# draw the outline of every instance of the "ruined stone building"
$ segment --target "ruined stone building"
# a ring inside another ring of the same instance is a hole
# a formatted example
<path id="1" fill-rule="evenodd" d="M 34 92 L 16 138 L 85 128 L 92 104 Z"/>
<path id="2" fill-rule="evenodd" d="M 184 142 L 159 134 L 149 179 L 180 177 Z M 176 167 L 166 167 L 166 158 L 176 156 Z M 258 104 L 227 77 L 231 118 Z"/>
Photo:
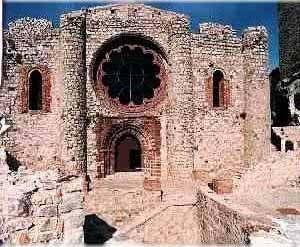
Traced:
<path id="1" fill-rule="evenodd" d="M 191 180 L 192 176 L 207 182 L 214 178 L 236 178 L 249 163 L 261 160 L 270 151 L 270 103 L 269 96 L 267 31 L 264 27 L 253 27 L 246 29 L 240 38 L 230 26 L 210 23 L 199 24 L 199 32 L 191 33 L 189 17 L 184 15 L 139 4 L 123 4 L 86 9 L 61 15 L 60 28 L 54 28 L 48 20 L 25 18 L 10 23 L 8 30 L 4 30 L 4 50 L 2 83 L 0 91 L 0 110 L 13 127 L 4 137 L 2 142 L 11 157 L 11 163 L 24 165 L 33 170 L 58 169 L 63 173 L 88 174 L 92 182 L 103 177 L 120 172 L 133 171 L 141 172 L 144 177 L 144 189 L 149 190 L 160 190 L 168 180 L 179 181 Z"/>

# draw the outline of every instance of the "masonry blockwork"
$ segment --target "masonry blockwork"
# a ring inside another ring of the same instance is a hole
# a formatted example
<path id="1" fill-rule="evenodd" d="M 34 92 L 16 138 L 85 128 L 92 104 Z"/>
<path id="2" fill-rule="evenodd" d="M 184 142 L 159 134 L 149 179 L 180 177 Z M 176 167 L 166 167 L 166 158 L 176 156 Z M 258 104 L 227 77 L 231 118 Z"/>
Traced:
<path id="1" fill-rule="evenodd" d="M 39 169 L 58 168 L 65 173 L 88 174 L 92 181 L 127 168 L 142 168 L 145 188 L 160 190 L 163 180 L 184 181 L 191 178 L 194 171 L 205 174 L 205 180 L 209 181 L 218 177 L 234 177 L 249 162 L 261 160 L 268 152 L 270 140 L 270 130 L 267 65 L 268 37 L 264 27 L 248 28 L 240 38 L 231 27 L 213 23 L 200 24 L 198 33 L 191 33 L 189 20 L 187 16 L 138 4 L 101 7 L 72 12 L 61 16 L 60 28 L 54 28 L 47 20 L 23 19 L 13 22 L 5 33 L 4 82 L 0 92 L 1 110 L 8 116 L 17 130 L 9 133 L 2 141 L 22 164 Z M 120 138 L 126 134 L 139 141 L 131 145 L 133 152 L 128 151 L 126 156 L 138 163 L 130 167 L 129 161 L 124 167 L 116 161 Z M 17 53 L 22 55 L 21 63 L 16 61 Z M 35 140 L 28 145 L 28 138 Z"/>

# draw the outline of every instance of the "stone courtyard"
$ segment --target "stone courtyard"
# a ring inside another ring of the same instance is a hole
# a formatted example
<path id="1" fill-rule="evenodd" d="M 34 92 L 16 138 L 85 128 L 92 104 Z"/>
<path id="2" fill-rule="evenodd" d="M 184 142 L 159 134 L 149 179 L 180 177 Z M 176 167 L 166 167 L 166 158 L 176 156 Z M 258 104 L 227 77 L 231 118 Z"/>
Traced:
<path id="1" fill-rule="evenodd" d="M 58 244 L 106 244 L 114 246 L 121 242 L 156 244 L 260 244 L 261 238 L 276 243 L 299 243 L 300 188 L 299 155 L 299 127 L 295 121 L 279 125 L 278 98 L 272 96 L 279 94 L 290 104 L 291 116 L 297 117 L 297 75 L 293 75 L 290 84 L 280 79 L 274 90 L 268 71 L 268 31 L 262 26 L 246 28 L 240 36 L 231 26 L 214 23 L 200 23 L 196 33 L 190 31 L 190 19 L 185 15 L 140 4 L 115 4 L 78 10 L 60 16 L 60 26 L 56 29 L 49 20 L 25 17 L 12 22 L 3 33 L 3 65 L 0 95 L 1 130 L 0 177 L 1 191 L 0 239 L 2 243 L 17 244 L 45 243 Z"/>

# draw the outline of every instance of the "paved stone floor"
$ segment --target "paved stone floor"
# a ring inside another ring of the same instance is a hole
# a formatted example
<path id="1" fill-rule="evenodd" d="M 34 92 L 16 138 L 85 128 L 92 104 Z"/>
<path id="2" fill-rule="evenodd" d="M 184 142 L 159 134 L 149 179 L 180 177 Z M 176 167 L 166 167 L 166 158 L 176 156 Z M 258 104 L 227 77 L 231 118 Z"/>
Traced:
<path id="1" fill-rule="evenodd" d="M 156 214 L 161 210 L 168 205 L 174 204 L 194 203 L 196 198 L 196 191 L 199 185 L 198 183 L 179 184 L 173 183 L 172 187 L 162 181 L 163 195 L 161 199 L 161 191 L 152 192 L 143 190 L 143 173 L 132 173 L 124 172 L 109 176 L 103 179 L 96 180 L 92 185 L 92 189 L 89 193 L 85 204 L 88 214 L 95 214 L 108 224 L 117 229 L 117 233 L 121 234 L 131 228 L 143 221 L 152 214 Z M 298 188 L 291 189 L 282 188 L 278 189 L 270 190 L 268 194 L 251 198 L 246 195 L 242 198 L 239 194 L 225 194 L 220 196 L 235 209 L 244 208 L 250 213 L 252 212 L 258 217 L 268 220 L 280 219 L 278 224 L 288 225 L 285 235 L 288 236 L 289 241 L 294 241 L 299 242 L 300 218 L 295 218 L 291 219 L 282 215 L 275 210 L 279 207 L 286 207 L 291 206 L 297 208 L 300 204 L 300 193 Z M 114 239 L 108 243 L 108 246 L 117 246 L 127 243 L 122 241 L 116 243 Z M 254 242 L 259 242 L 259 238 L 255 238 Z"/>
<path id="2" fill-rule="evenodd" d="M 95 181 L 92 185 L 92 189 L 88 194 L 85 205 L 88 214 L 95 214 L 110 225 L 121 231 L 123 225 L 132 225 L 134 221 L 140 221 L 149 214 L 154 213 L 167 205 L 179 203 L 190 203 L 196 201 L 196 188 L 193 184 L 189 184 L 174 186 L 168 186 L 168 190 L 163 190 L 163 194 L 159 191 L 145 191 L 143 188 L 143 173 L 135 172 L 120 172 Z"/>

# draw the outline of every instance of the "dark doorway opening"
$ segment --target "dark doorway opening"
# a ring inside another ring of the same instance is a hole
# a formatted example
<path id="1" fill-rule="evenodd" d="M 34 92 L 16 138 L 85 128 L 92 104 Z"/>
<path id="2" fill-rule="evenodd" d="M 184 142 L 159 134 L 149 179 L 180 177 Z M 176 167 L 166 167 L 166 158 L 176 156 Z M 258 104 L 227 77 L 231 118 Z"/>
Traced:
<path id="1" fill-rule="evenodd" d="M 37 70 L 35 70 L 31 72 L 29 80 L 29 110 L 42 110 L 42 76 L 40 72 Z"/>
<path id="2" fill-rule="evenodd" d="M 292 142 L 288 140 L 286 142 L 285 149 L 286 153 L 288 151 L 293 151 L 294 150 L 294 146 L 293 142 Z"/>
<path id="3" fill-rule="evenodd" d="M 120 137 L 116 144 L 115 149 L 115 172 L 137 171 L 141 170 L 142 166 L 142 155 L 141 146 L 139 141 L 135 136 L 131 135 L 125 135 L 121 137 Z"/>
<path id="4" fill-rule="evenodd" d="M 220 107 L 223 100 L 222 101 L 223 95 L 222 82 L 224 78 L 224 77 L 223 73 L 219 70 L 216 70 L 213 74 L 213 107 Z"/>
<path id="5" fill-rule="evenodd" d="M 84 235 L 84 243 L 87 244 L 102 244 L 112 238 L 113 234 L 117 229 L 111 226 L 101 219 L 95 214 L 85 215 L 84 227 L 83 225 Z"/>

